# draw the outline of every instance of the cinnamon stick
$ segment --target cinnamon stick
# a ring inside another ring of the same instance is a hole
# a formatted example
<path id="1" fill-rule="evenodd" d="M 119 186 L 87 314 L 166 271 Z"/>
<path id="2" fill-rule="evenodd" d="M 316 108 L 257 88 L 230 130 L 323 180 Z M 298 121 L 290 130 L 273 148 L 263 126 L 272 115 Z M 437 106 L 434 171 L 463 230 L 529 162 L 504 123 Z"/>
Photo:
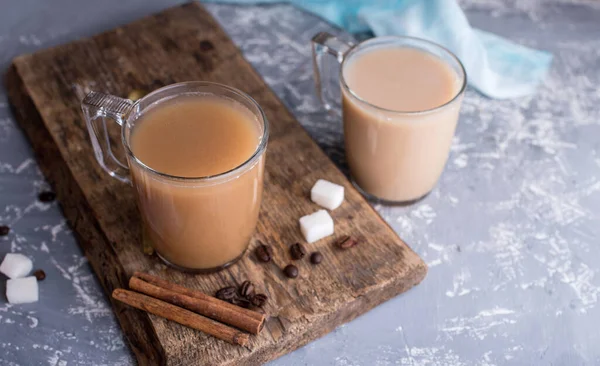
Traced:
<path id="1" fill-rule="evenodd" d="M 257 334 L 262 330 L 265 320 L 264 314 L 237 306 L 208 295 L 200 291 L 190 289 L 170 282 L 149 274 L 136 271 L 130 280 L 129 287 L 135 290 L 180 306 L 221 322 L 238 328 L 253 334 Z"/>
<path id="2" fill-rule="evenodd" d="M 123 289 L 115 289 L 112 294 L 113 298 L 136 308 L 167 319 L 197 330 L 198 330 L 235 345 L 245 346 L 249 340 L 249 335 L 238 330 L 187 310 L 157 299 L 131 291 Z"/>
<path id="3" fill-rule="evenodd" d="M 217 304 L 188 296 L 174 291 L 168 288 L 160 287 L 136 277 L 131 277 L 129 284 L 130 288 L 139 292 L 195 312 L 231 326 L 235 327 L 253 334 L 257 334 L 260 329 L 260 322 L 254 318 L 243 316 L 241 312 L 226 308 L 222 308 Z"/>

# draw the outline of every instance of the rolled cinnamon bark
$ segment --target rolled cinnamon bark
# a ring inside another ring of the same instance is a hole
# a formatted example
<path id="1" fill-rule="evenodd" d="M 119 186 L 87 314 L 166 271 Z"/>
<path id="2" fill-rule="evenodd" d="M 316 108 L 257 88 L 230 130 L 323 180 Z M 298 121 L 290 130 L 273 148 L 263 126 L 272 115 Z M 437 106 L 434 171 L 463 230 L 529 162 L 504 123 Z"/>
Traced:
<path id="1" fill-rule="evenodd" d="M 113 298 L 136 308 L 178 323 L 203 332 L 228 342 L 232 344 L 244 346 L 249 342 L 249 335 L 243 332 L 190 311 L 157 299 L 135 292 L 123 289 L 115 289 L 112 294 Z"/>
<path id="2" fill-rule="evenodd" d="M 129 283 L 130 288 L 137 291 L 182 307 L 223 323 L 230 325 L 253 334 L 258 334 L 264 325 L 265 318 L 264 314 L 237 306 L 208 295 L 199 291 L 186 288 L 146 273 L 139 272 L 135 272 Z"/>

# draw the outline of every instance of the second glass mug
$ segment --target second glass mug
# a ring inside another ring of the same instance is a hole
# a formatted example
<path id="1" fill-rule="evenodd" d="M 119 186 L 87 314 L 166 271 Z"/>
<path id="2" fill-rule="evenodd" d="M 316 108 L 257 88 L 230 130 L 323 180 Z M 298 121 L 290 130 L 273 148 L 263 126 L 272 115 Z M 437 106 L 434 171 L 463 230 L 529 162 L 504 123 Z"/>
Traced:
<path id="1" fill-rule="evenodd" d="M 110 95 L 94 92 L 89 93 L 82 102 L 82 108 L 97 161 L 106 172 L 120 181 L 131 184 L 135 190 L 137 201 L 143 224 L 143 241 L 148 241 L 162 260 L 177 269 L 190 272 L 209 272 L 227 267 L 242 257 L 246 250 L 256 227 L 262 197 L 265 155 L 269 133 L 269 124 L 260 106 L 248 95 L 234 88 L 210 82 L 186 82 L 163 87 L 135 102 Z M 168 99 L 189 95 L 200 96 L 217 96 L 240 104 L 252 113 L 261 137 L 255 152 L 245 162 L 231 170 L 211 176 L 190 178 L 174 176 L 157 171 L 146 165 L 136 157 L 130 146 L 132 132 L 144 113 Z M 127 156 L 127 165 L 113 156 L 106 128 L 107 119 L 111 119 L 121 125 L 121 140 Z"/>
<path id="2" fill-rule="evenodd" d="M 439 178 L 447 161 L 456 126 L 466 84 L 466 73 L 459 59 L 449 51 L 441 46 L 425 40 L 409 37 L 377 37 L 355 45 L 344 42 L 330 34 L 323 32 L 313 36 L 312 42 L 313 62 L 317 92 L 326 109 L 332 109 L 331 100 L 333 95 L 322 77 L 327 78 L 324 57 L 333 55 L 340 64 L 339 77 L 342 99 L 341 106 L 344 129 L 345 152 L 354 185 L 367 197 L 375 201 L 391 204 L 409 204 L 420 200 L 432 190 Z M 455 95 L 446 103 L 427 110 L 406 112 L 381 108 L 365 100 L 347 85 L 344 70 L 356 57 L 373 50 L 390 47 L 409 47 L 436 57 L 445 63 L 455 74 Z"/>

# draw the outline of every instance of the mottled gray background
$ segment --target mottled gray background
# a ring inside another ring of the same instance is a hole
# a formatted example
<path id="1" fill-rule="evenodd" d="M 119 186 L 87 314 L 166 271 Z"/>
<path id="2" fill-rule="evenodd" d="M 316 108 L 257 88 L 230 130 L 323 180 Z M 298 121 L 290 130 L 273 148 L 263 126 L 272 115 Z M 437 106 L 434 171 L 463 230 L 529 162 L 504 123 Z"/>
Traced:
<path id="1" fill-rule="evenodd" d="M 272 365 L 600 365 L 600 240 L 600 2 L 554 0 L 475 0 L 461 2 L 472 24 L 527 45 L 553 51 L 555 58 L 551 73 L 535 96 L 507 101 L 489 100 L 468 89 L 447 170 L 436 190 L 422 202 L 407 208 L 375 207 L 394 228 L 429 264 L 430 272 L 422 284 L 321 339 L 273 362 Z M 130 365 L 133 360 L 105 297 L 56 204 L 37 203 L 36 194 L 46 186 L 28 144 L 11 115 L 3 88 L 0 92 L 0 224 L 8 224 L 13 229 L 8 237 L 0 238 L 0 257 L 9 251 L 21 252 L 33 258 L 35 267 L 45 269 L 48 278 L 41 284 L 39 304 L 11 306 L 0 296 L 0 365 Z M 314 97 L 308 41 L 316 31 L 332 29 L 322 21 L 290 6 L 244 7 L 212 4 L 208 6 L 250 61 L 336 163 L 344 167 L 340 121 L 324 113 Z M 0 9 L 0 65 L 4 71 L 14 56 L 97 33 L 181 2 L 152 0 L 68 1 L 1 0 Z"/>

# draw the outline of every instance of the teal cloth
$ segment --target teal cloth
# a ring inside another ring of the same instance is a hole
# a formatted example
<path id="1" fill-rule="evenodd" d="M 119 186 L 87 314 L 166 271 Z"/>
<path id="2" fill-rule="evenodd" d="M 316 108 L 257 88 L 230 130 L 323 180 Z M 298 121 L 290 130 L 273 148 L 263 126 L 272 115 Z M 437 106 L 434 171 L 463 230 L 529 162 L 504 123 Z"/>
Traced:
<path id="1" fill-rule="evenodd" d="M 509 98 L 525 96 L 533 93 L 549 70 L 552 59 L 551 53 L 528 48 L 490 33 L 472 28 L 463 12 L 455 0 L 336 0 L 330 1 L 308 0 L 283 0 L 317 15 L 352 33 L 371 31 L 377 36 L 392 35 L 403 35 L 427 39 L 442 45 L 451 50 L 463 63 L 467 71 L 469 84 L 485 95 L 492 98 Z M 246 4 L 261 4 L 283 2 L 279 0 L 208 0 L 212 2 Z"/>

